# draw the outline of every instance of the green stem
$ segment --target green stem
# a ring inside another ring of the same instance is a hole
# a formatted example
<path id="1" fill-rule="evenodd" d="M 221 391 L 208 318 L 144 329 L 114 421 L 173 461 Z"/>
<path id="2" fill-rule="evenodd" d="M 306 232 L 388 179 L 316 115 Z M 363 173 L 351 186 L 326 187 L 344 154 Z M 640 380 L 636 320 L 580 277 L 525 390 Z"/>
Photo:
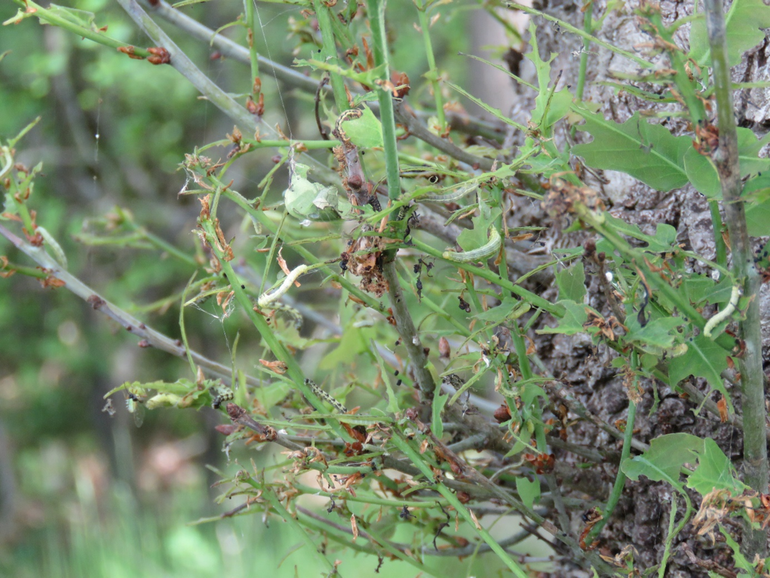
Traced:
<path id="1" fill-rule="evenodd" d="M 150 17 L 138 4 L 135 0 L 117 0 L 127 13 L 156 45 L 164 47 L 170 55 L 170 64 L 179 72 L 200 92 L 213 104 L 233 120 L 240 125 L 243 132 L 247 134 L 254 134 L 257 128 L 256 118 L 199 70 L 186 55 Z"/>
<path id="2" fill-rule="evenodd" d="M 277 514 L 296 531 L 300 533 L 301 538 L 319 562 L 328 569 L 330 575 L 337 574 L 334 565 L 321 553 L 316 545 L 303 526 L 291 515 L 278 498 L 269 488 L 263 488 L 256 482 L 250 478 L 244 480 L 257 490 L 264 490 L 263 495 L 266 500 Z"/>
<path id="3" fill-rule="evenodd" d="M 336 44 L 331 20 L 334 16 L 330 8 L 325 4 L 323 0 L 313 0 L 313 4 L 322 38 L 322 54 L 324 62 L 335 65 L 339 65 Z M 333 94 L 337 108 L 340 113 L 350 108 L 349 106 L 343 77 L 330 71 L 330 76 Z"/>
<path id="4" fill-rule="evenodd" d="M 259 97 L 259 93 L 261 90 L 261 84 L 258 91 L 255 88 L 257 79 L 259 79 L 259 63 L 255 40 L 257 30 L 257 26 L 255 10 L 255 0 L 243 0 L 244 3 L 247 33 L 247 43 L 250 57 L 251 75 L 251 84 L 250 88 L 255 100 Z"/>
<path id="5" fill-rule="evenodd" d="M 325 414 L 327 411 L 323 403 L 305 383 L 305 376 L 294 357 L 272 331 L 264 316 L 255 311 L 253 303 L 246 292 L 233 268 L 218 245 L 218 239 L 211 218 L 198 220 L 200 225 L 206 235 L 208 243 L 219 262 L 223 272 L 226 276 L 237 301 L 243 309 L 273 355 L 287 367 L 287 373 L 296 386 L 315 409 Z M 344 430 L 336 420 L 330 420 L 330 424 L 337 436 L 347 440 L 349 437 Z"/>
<path id="6" fill-rule="evenodd" d="M 737 135 L 731 89 L 723 6 L 721 0 L 705 0 L 704 6 L 706 13 L 718 116 L 719 146 L 713 155 L 720 177 L 726 221 L 730 238 L 734 276 L 744 283 L 743 293 L 748 299 L 747 309 L 739 327 L 745 348 L 740 362 L 743 405 L 745 482 L 756 491 L 766 494 L 768 483 L 768 464 L 765 432 L 766 420 L 759 300 L 760 278 L 754 263 L 747 227 L 744 203 L 741 198 L 742 185 L 738 154 Z M 767 536 L 765 531 L 753 528 L 746 523 L 742 548 L 749 559 L 765 557 Z"/>
<path id="7" fill-rule="evenodd" d="M 719 210 L 719 203 L 716 201 L 709 201 L 716 252 L 716 263 L 723 268 L 727 268 L 727 262 L 726 245 L 722 233 L 723 224 Z"/>
<path id="8" fill-rule="evenodd" d="M 124 220 L 125 223 L 133 230 L 141 234 L 141 236 L 149 241 L 156 247 L 183 262 L 197 268 L 199 265 L 195 258 L 185 253 L 158 236 L 150 232 L 143 226 L 137 224 L 134 220 L 131 214 L 119 207 L 115 210 Z"/>
<path id="9" fill-rule="evenodd" d="M 415 248 L 431 256 L 444 261 L 450 264 L 491 282 L 510 292 L 514 293 L 534 306 L 542 309 L 551 314 L 555 317 L 560 318 L 564 316 L 564 310 L 559 306 L 554 304 L 530 291 L 516 285 L 494 273 L 487 268 L 477 267 L 471 264 L 457 262 L 444 259 L 442 252 L 417 239 L 413 238 L 411 240 Z"/>
<path id="10" fill-rule="evenodd" d="M 583 37 L 583 50 L 580 56 L 580 61 L 576 91 L 576 100 L 582 101 L 584 90 L 586 77 L 587 63 L 591 40 L 587 37 Z M 585 10 L 583 25 L 584 30 L 590 37 L 592 30 L 593 0 L 591 0 Z"/>
<path id="11" fill-rule="evenodd" d="M 697 125 L 703 121 L 705 117 L 705 111 L 703 102 L 697 97 L 695 89 L 694 82 L 690 80 L 682 58 L 681 53 L 678 49 L 672 49 L 667 51 L 673 69 L 677 72 L 674 78 L 676 84 L 687 107 L 693 125 Z M 659 9 L 649 15 L 650 21 L 655 27 L 660 38 L 671 46 L 675 46 L 672 32 L 665 27 Z"/>
<path id="12" fill-rule="evenodd" d="M 429 80 L 434 93 L 434 97 L 439 126 L 439 134 L 443 134 L 446 128 L 446 121 L 444 112 L 444 108 L 440 85 L 438 79 L 439 76 L 437 68 L 430 35 L 430 22 L 424 0 L 415 0 L 415 5 L 418 11 L 419 24 L 423 37 L 428 65 L 428 73 L 425 75 Z"/>
<path id="13" fill-rule="evenodd" d="M 380 106 L 380 118 L 382 125 L 388 192 L 390 198 L 394 200 L 400 197 L 401 191 L 393 102 L 391 92 L 387 88 L 389 71 L 388 50 L 385 26 L 385 14 L 386 0 L 367 0 L 367 4 L 373 43 L 372 47 L 375 65 L 379 70 L 379 79 L 384 83 L 376 90 Z"/>
<path id="14" fill-rule="evenodd" d="M 125 43 L 110 37 L 102 33 L 76 24 L 66 19 L 61 17 L 31 0 L 13 0 L 18 4 L 26 9 L 27 8 L 34 9 L 34 12 L 29 14 L 29 17 L 33 16 L 46 23 L 57 26 L 69 31 L 82 38 L 86 38 L 99 44 L 116 49 L 129 47 Z M 134 47 L 133 54 L 145 58 L 152 55 L 147 49 Z"/>
<path id="15" fill-rule="evenodd" d="M 594 541 L 611 517 L 622 494 L 624 488 L 626 477 L 622 469 L 624 461 L 629 458 L 632 444 L 636 410 L 636 404 L 633 400 L 629 399 L 629 405 L 624 434 L 621 458 L 615 482 L 610 496 L 604 509 L 603 518 L 595 525 L 586 538 L 585 543 L 589 545 Z M 636 369 L 638 362 L 638 352 L 632 351 L 632 364 Z M 635 373 L 633 388 L 638 384 L 638 375 Z"/>
<path id="16" fill-rule="evenodd" d="M 409 459 L 425 476 L 431 483 L 435 484 L 435 488 L 463 518 L 479 535 L 490 548 L 513 573 L 518 578 L 528 578 L 528 574 L 521 568 L 478 521 L 472 517 L 469 511 L 460 501 L 453 492 L 442 483 L 436 481 L 429 465 L 425 463 L 423 456 L 417 450 L 413 449 L 407 440 L 403 438 L 400 432 L 394 430 L 391 440 L 396 447 L 406 455 Z"/>
<path id="17" fill-rule="evenodd" d="M 660 272 L 654 272 L 646 262 L 644 252 L 631 247 L 620 235 L 606 225 L 602 217 L 593 214 L 586 209 L 580 211 L 580 218 L 599 233 L 628 261 L 642 271 L 647 282 L 661 293 L 686 317 L 697 327 L 702 330 L 706 324 L 706 320 L 690 303 L 684 294 L 673 287 L 661 276 Z M 735 344 L 734 340 L 726 334 L 722 334 L 714 341 L 730 352 Z"/>
<path id="18" fill-rule="evenodd" d="M 385 306 L 370 295 L 357 287 L 349 280 L 327 265 L 322 263 L 320 259 L 301 245 L 293 245 L 291 239 L 284 232 L 281 237 L 288 246 L 308 263 L 312 265 L 316 265 L 334 281 L 342 285 L 344 289 L 371 308 L 379 312 L 384 312 Z M 250 215 L 257 219 L 261 225 L 268 229 L 272 234 L 276 234 L 278 226 L 270 220 L 264 211 L 256 208 L 246 199 L 236 192 L 229 189 L 221 193 L 227 198 L 243 209 Z"/>

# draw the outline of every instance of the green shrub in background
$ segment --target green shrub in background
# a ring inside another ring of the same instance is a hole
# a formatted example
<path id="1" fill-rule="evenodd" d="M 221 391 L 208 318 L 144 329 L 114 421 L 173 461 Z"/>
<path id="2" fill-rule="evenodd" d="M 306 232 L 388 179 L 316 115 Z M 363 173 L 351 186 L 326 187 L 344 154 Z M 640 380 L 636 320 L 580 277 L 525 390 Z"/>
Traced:
<path id="1" fill-rule="evenodd" d="M 632 14 L 651 41 L 634 54 L 599 38 L 607 17 L 632 13 L 619 3 L 585 4 L 582 29 L 525 5 L 483 6 L 505 26 L 532 78 L 520 78 L 517 64 L 505 73 L 533 98 L 529 115 L 510 115 L 485 103 L 458 70 L 438 68 L 436 57 L 459 41 L 430 23 L 458 28 L 469 5 L 416 1 L 395 7 L 380 3 L 297 2 L 276 12 L 248 2 L 231 26 L 240 30 L 239 45 L 185 15 L 187 4 L 118 2 L 151 41 L 129 43 L 125 19 L 104 29 L 101 17 L 118 19 L 114 8 L 43 6 L 19 0 L 20 11 L 5 24 L 31 29 L 30 18 L 94 41 L 83 77 L 89 87 L 61 98 L 62 115 L 83 152 L 93 131 L 99 136 L 92 166 L 70 177 L 96 205 L 106 204 L 112 185 L 131 191 L 99 215 L 78 213 L 52 182 L 41 195 L 42 168 L 23 146 L 39 130 L 34 122 L 2 143 L 4 277 L 19 273 L 38 279 L 53 297 L 46 321 L 57 328 L 58 342 L 33 333 L 31 353 L 15 344 L 13 384 L 40 363 L 77 375 L 74 352 L 85 370 L 112 381 L 108 352 L 122 339 L 116 335 L 75 348 L 84 314 L 62 297 L 67 289 L 139 339 L 139 346 L 181 357 L 184 364 L 148 364 L 145 352 L 133 354 L 119 386 L 107 392 L 106 414 L 124 404 L 139 422 L 146 412 L 157 421 L 174 420 L 172 409 L 218 410 L 228 463 L 215 471 L 226 513 L 202 521 L 256 515 L 269 527 L 288 527 L 297 542 L 281 548 L 303 576 L 312 563 L 327 575 L 359 573 L 366 564 L 385 571 L 471 574 L 476 559 L 519 577 L 541 571 L 611 575 L 664 574 L 681 541 L 699 534 L 722 544 L 728 564 L 748 576 L 764 572 L 767 469 L 759 299 L 760 274 L 768 269 L 767 248 L 754 255 L 754 240 L 768 229 L 765 139 L 735 125 L 731 92 L 742 87 L 731 84 L 728 67 L 759 42 L 770 7 L 736 0 L 724 19 L 719 2 L 706 2 L 705 12 L 672 22 L 657 6 L 644 3 Z M 611 214 L 598 170 L 620 171 L 661 193 L 692 185 L 712 208 L 714 260 L 680 244 L 675 227 L 662 223 L 648 232 Z M 607 356 L 606 370 L 622 378 L 628 405 L 625 420 L 610 422 L 567 386 L 542 357 L 544 343 L 581 334 Z M 742 476 L 717 442 L 689 431 L 635 432 L 637 407 L 647 395 L 658 409 L 658 383 L 690 397 L 714 417 L 743 431 Z M 642 547 L 606 531 L 630 482 L 643 477 L 673 489 L 654 564 L 635 562 Z M 589 57 L 607 51 L 638 69 L 611 86 L 655 105 L 618 123 L 585 97 Z M 11 65 L 7 73 L 32 94 L 66 94 L 68 59 L 84 58 L 79 51 L 46 51 Z M 566 87 L 538 46 L 538 25 L 580 37 L 578 85 Z M 39 401 L 70 431 L 88 393 L 76 397 L 43 392 Z M 551 227 L 582 234 L 583 244 L 534 256 L 533 235 Z M 571 484 L 585 470 L 602 471 L 612 463 L 610 494 L 587 496 Z M 185 110 L 194 89 L 229 119 L 202 122 Z M 173 533 L 154 546 L 134 540 L 134 551 L 157 547 L 157 557 L 179 567 Z M 197 41 L 208 42 L 234 65 L 197 67 L 190 56 L 203 61 Z M 514 9 L 531 15 L 527 41 L 500 15 Z M 537 204 L 537 226 L 521 222 L 512 207 L 528 198 Z M 586 427 L 620 441 L 619 452 L 587 442 Z M 214 555 L 194 565 L 203 573 L 227 566 Z M 165 19 L 186 43 L 179 48 L 157 23 Z M 109 156 L 102 148 L 101 115 L 110 120 Z M 545 541 L 553 557 L 522 541 L 534 533 Z M 290 32 L 289 40 L 265 36 L 280 20 Z M 491 121 L 469 115 L 456 102 L 473 102 Z M 688 51 L 674 36 L 691 22 Z M 495 388 L 502 406 L 479 395 L 482 387 Z M 175 309 L 151 328 L 147 315 Z M 277 55 L 292 51 L 292 67 L 276 64 Z M 654 117 L 681 119 L 672 131 Z M 31 435 L 41 437 L 51 422 L 41 420 Z M 266 447 L 254 458 L 243 446 Z M 128 450 L 115 451 L 116 471 Z M 73 569 L 82 550 L 73 541 Z M 474 66 L 499 66 L 474 56 Z M 182 549 L 204 556 L 205 546 Z M 191 529 L 178 541 L 199 539 Z M 115 102 L 104 98 L 116 86 Z"/>

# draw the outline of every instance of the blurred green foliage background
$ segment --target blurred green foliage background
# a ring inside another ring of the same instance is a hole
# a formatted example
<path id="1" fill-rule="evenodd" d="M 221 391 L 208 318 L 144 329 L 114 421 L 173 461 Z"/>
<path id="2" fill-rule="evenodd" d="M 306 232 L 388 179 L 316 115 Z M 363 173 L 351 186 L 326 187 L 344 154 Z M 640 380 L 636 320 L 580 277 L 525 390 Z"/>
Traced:
<path id="1" fill-rule="evenodd" d="M 151 349 L 138 349 L 136 340 L 64 289 L 44 289 L 33 279 L 17 276 L 0 280 L 0 575 L 10 576 L 247 576 L 258 570 L 277 576 L 318 576 L 309 553 L 297 548 L 300 539 L 275 520 L 266 529 L 259 514 L 193 527 L 188 522 L 235 507 L 234 499 L 217 506 L 213 499 L 220 491 L 210 486 L 219 478 L 203 466 L 229 467 L 213 425 L 224 421 L 215 412 L 150 412 L 142 429 L 135 429 L 121 403 L 113 419 L 103 412 L 103 393 L 127 380 L 175 379 L 190 372 L 187 363 Z M 176 196 L 186 181 L 178 167 L 186 152 L 231 132 L 232 124 L 169 66 L 151 66 L 32 19 L 0 28 L 0 53 L 10 51 L 0 63 L 0 139 L 10 139 L 38 116 L 42 119 L 18 146 L 18 159 L 28 166 L 44 162 L 44 176 L 38 180 L 31 204 L 38 212 L 38 221 L 60 242 L 69 259 L 69 270 L 101 294 L 169 336 L 178 337 L 179 297 L 193 270 L 190 265 L 149 247 L 103 243 L 94 235 L 108 225 L 115 206 L 129 208 L 136 222 L 192 256 L 196 253 L 192 232 L 200 205 L 192 198 Z M 389 4 L 394 66 L 416 80 L 426 69 L 412 3 L 401 0 Z M 317 138 L 310 97 L 268 81 L 262 85 L 269 105 L 266 123 L 286 125 L 287 116 L 295 137 Z M 212 302 L 187 318 L 190 346 L 227 365 L 237 321 L 222 321 Z M 212 49 L 165 25 L 171 35 L 206 74 L 231 93 L 245 93 L 249 88 L 248 71 L 238 63 L 218 58 Z M 264 37 L 258 40 L 258 50 L 288 65 L 299 38 L 288 34 L 288 18 L 301 19 L 298 10 L 280 5 L 258 4 Z M 461 81 L 466 61 L 446 56 L 468 48 L 464 7 L 433 29 L 440 67 Z M 79 0 L 66 5 L 96 13 L 96 24 L 127 44 L 149 45 L 117 4 L 103 0 Z M 238 2 L 210 2 L 183 9 L 213 29 L 236 19 L 244 7 Z M 240 184 L 257 184 L 271 167 L 270 155 L 253 155 L 240 162 Z M 277 458 L 267 450 L 240 449 L 231 455 L 245 465 L 252 457 L 264 465 Z M 257 350 L 254 334 L 242 334 L 239 352 Z M 29 264 L 3 240 L 0 251 L 17 263 Z M 399 563 L 385 563 L 381 576 L 402 575 L 404 569 Z M 428 563 L 449 576 L 455 564 L 437 558 Z M 0 6 L 0 19 L 6 21 L 19 7 L 7 1 Z M 225 34 L 242 43 L 246 32 L 236 25 Z M 351 553 L 341 557 L 349 569 L 356 564 Z M 483 568 L 484 575 L 493 575 L 497 561 Z M 371 575 L 375 569 L 361 566 L 362 575 Z M 467 572 L 482 570 L 478 561 Z"/>

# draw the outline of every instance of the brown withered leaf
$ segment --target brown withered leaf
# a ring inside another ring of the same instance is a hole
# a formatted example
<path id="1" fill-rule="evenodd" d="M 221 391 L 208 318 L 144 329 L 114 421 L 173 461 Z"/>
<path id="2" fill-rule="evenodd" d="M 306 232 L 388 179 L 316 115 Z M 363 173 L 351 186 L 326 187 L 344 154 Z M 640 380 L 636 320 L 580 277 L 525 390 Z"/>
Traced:
<path id="1" fill-rule="evenodd" d="M 288 368 L 286 364 L 282 361 L 278 360 L 272 361 L 268 361 L 263 359 L 259 359 L 259 362 L 264 366 L 278 374 L 285 374 Z"/>
<path id="2" fill-rule="evenodd" d="M 350 523 L 351 521 L 351 528 L 353 535 L 353 541 L 354 541 L 358 538 L 359 534 L 359 530 L 356 519 L 354 514 L 351 514 Z"/>

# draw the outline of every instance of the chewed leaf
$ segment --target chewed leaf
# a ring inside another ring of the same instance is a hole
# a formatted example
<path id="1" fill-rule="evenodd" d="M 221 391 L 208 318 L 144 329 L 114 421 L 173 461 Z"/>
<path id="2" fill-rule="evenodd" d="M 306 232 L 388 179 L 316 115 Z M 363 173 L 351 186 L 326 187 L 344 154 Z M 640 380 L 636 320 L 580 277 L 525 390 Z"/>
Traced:
<path id="1" fill-rule="evenodd" d="M 705 438 L 703 449 L 699 456 L 699 465 L 688 478 L 687 486 L 704 496 L 716 489 L 727 489 L 734 495 L 740 494 L 746 486 L 737 479 L 733 465 L 713 439 Z"/>
<path id="2" fill-rule="evenodd" d="M 685 136 L 675 137 L 663 126 L 650 124 L 636 113 L 622 125 L 606 119 L 600 114 L 594 114 L 583 107 L 573 106 L 573 110 L 585 118 L 585 124 L 577 127 L 581 130 L 587 131 L 594 137 L 592 142 L 575 146 L 571 151 L 575 154 L 581 156 L 589 167 L 625 172 L 659 191 L 668 191 L 683 186 L 689 181 L 684 165 L 685 154 L 692 146 L 690 138 Z"/>
<path id="3" fill-rule="evenodd" d="M 679 481 L 680 471 L 685 463 L 695 463 L 697 459 L 693 452 L 700 453 L 703 448 L 704 439 L 685 433 L 678 433 L 661 436 L 652 440 L 648 451 L 630 460 L 625 460 L 620 467 L 631 480 L 637 480 L 641 474 L 653 481 L 666 481 L 676 488 L 681 489 L 681 485 Z"/>
<path id="4" fill-rule="evenodd" d="M 720 391 L 727 401 L 732 413 L 733 410 L 729 394 L 725 388 L 720 374 L 728 367 L 727 358 L 729 353 L 715 342 L 701 334 L 693 340 L 688 342 L 688 350 L 684 355 L 671 359 L 669 366 L 669 385 L 675 386 L 682 380 L 691 375 L 698 377 L 704 377 L 712 388 Z"/>

